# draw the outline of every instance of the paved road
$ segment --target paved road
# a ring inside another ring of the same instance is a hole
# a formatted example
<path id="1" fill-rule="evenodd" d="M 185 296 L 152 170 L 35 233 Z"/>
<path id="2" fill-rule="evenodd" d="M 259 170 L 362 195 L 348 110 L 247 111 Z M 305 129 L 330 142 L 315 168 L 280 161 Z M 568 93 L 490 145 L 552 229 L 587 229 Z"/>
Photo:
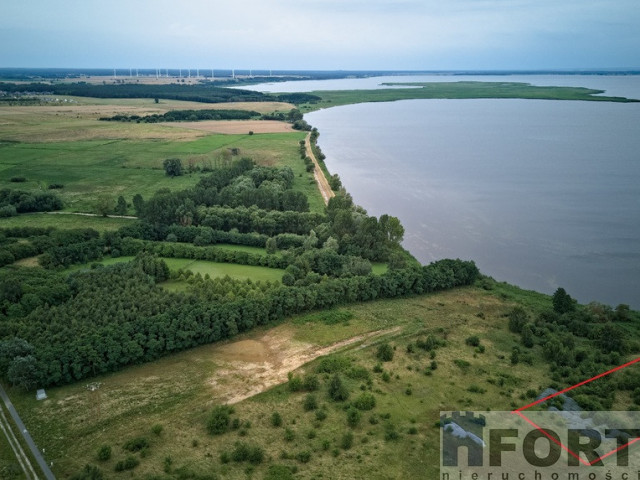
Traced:
<path id="1" fill-rule="evenodd" d="M 18 414 L 16 410 L 1 384 L 0 386 L 0 397 L 4 402 L 17 427 L 22 435 L 26 443 L 44 475 L 47 480 L 55 480 L 55 477 L 36 445 Z"/>

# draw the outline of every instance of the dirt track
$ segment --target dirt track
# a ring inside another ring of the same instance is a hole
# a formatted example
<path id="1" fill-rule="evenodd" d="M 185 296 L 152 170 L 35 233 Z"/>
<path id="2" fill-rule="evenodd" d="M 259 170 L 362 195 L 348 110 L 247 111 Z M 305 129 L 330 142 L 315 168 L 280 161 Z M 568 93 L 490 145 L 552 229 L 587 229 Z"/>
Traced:
<path id="1" fill-rule="evenodd" d="M 335 194 L 331 188 L 325 176 L 323 171 L 320 167 L 318 162 L 311 148 L 310 138 L 310 134 L 308 134 L 305 140 L 306 155 L 311 158 L 315 166 L 314 171 L 314 177 L 317 183 L 325 204 L 328 204 L 329 199 L 335 196 Z"/>
<path id="2" fill-rule="evenodd" d="M 359 342 L 398 331 L 400 327 L 371 332 L 344 340 L 325 347 L 320 347 L 294 340 L 292 331 L 283 325 L 270 330 L 256 340 L 242 340 L 218 347 L 216 358 L 220 366 L 209 380 L 209 384 L 214 388 L 216 399 L 225 403 L 234 404 L 264 391 L 276 385 L 286 382 L 288 373 L 318 357 L 323 356 Z"/>

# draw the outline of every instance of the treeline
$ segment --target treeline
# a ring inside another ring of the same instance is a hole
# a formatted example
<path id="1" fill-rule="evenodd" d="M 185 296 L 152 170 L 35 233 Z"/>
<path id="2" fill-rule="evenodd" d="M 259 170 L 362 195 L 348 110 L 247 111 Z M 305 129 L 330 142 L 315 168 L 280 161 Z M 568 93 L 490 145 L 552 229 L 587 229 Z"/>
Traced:
<path id="1" fill-rule="evenodd" d="M 20 213 L 39 212 L 45 212 L 59 210 L 63 207 L 62 201 L 55 193 L 47 192 L 28 192 L 19 190 L 7 189 L 0 189 L 0 217 L 6 217 L 13 216 Z"/>
<path id="2" fill-rule="evenodd" d="M 259 113 L 254 111 L 238 110 L 175 110 L 160 114 L 153 114 L 144 116 L 119 114 L 111 117 L 102 117 L 98 120 L 105 121 L 131 122 L 142 123 L 179 122 L 192 121 L 215 120 L 248 120 L 261 117 Z"/>
<path id="3" fill-rule="evenodd" d="M 140 261 L 71 274 L 64 283 L 58 275 L 40 272 L 43 290 L 61 288 L 62 303 L 45 303 L 36 293 L 32 303 L 37 306 L 25 315 L 7 315 L 4 311 L 16 313 L 25 302 L 26 292 L 14 292 L 10 297 L 3 288 L 0 300 L 4 306 L 0 321 L 4 341 L 0 342 L 0 366 L 5 369 L 0 373 L 13 383 L 28 388 L 72 382 L 98 374 L 117 370 L 123 366 L 153 360 L 169 353 L 220 340 L 289 315 L 310 310 L 327 308 L 346 303 L 426 293 L 472 283 L 479 273 L 474 263 L 457 260 L 445 260 L 426 266 L 391 271 L 381 276 L 374 275 L 326 279 L 314 285 L 253 289 L 251 295 L 232 296 L 228 302 L 207 301 L 196 293 L 170 293 L 157 286 L 158 272 L 164 272 L 162 265 L 146 266 Z M 15 275 L 30 275 L 32 271 L 4 272 L 0 273 L 4 283 L 24 285 L 24 278 L 18 283 Z M 244 288 L 240 281 L 237 289 Z"/>
<path id="4" fill-rule="evenodd" d="M 545 360 L 551 364 L 551 376 L 556 383 L 553 387 L 559 389 L 573 385 L 600 374 L 624 363 L 625 355 L 640 349 L 636 334 L 630 335 L 632 315 L 628 305 L 619 305 L 615 308 L 597 303 L 581 306 L 562 288 L 558 288 L 552 298 L 552 307 L 533 316 L 521 307 L 514 308 L 509 314 L 509 329 L 520 336 L 521 347 L 514 348 L 510 362 L 530 361 L 533 347 L 539 346 Z M 616 390 L 638 391 L 636 404 L 640 407 L 640 375 L 627 373 L 628 369 L 620 376 L 609 375 L 580 387 L 572 397 L 583 409 L 592 411 L 609 410 L 613 407 Z M 560 399 L 557 406 L 552 400 L 552 406 L 562 407 Z"/>
<path id="5" fill-rule="evenodd" d="M 29 92 L 37 94 L 48 94 L 103 98 L 157 98 L 192 101 L 206 103 L 243 102 L 254 102 L 273 101 L 273 97 L 259 92 L 232 88 L 217 87 L 206 83 L 191 85 L 170 84 L 162 85 L 134 84 L 130 83 L 116 84 L 90 84 L 83 82 L 71 83 L 48 84 L 38 83 L 22 84 L 0 83 L 0 90 L 11 93 L 20 92 Z"/>

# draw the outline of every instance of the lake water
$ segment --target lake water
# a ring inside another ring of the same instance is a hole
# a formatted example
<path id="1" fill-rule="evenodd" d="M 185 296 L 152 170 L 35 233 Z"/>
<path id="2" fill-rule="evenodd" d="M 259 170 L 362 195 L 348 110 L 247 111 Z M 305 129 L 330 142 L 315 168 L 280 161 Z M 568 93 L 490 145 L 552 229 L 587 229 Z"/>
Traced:
<path id="1" fill-rule="evenodd" d="M 474 259 L 483 273 L 525 288 L 551 293 L 560 285 L 581 302 L 598 301 L 614 305 L 625 303 L 640 309 L 640 105 L 591 102 L 486 99 L 478 100 L 416 100 L 335 107 L 305 115 L 305 119 L 320 130 L 319 144 L 327 157 L 328 170 L 338 173 L 356 202 L 375 215 L 386 213 L 399 217 L 406 229 L 404 245 L 423 263 L 446 257 Z M 542 85 L 571 85 L 605 89 L 607 94 L 640 98 L 640 76 L 508 76 L 490 77 L 432 76 L 428 77 L 391 77 L 390 81 L 442 81 L 477 80 L 522 81 Z M 371 88 L 382 80 L 371 79 L 323 81 L 322 89 L 337 88 Z M 291 92 L 289 85 L 275 84 L 268 87 Z M 299 88 L 303 82 L 289 82 Z"/>

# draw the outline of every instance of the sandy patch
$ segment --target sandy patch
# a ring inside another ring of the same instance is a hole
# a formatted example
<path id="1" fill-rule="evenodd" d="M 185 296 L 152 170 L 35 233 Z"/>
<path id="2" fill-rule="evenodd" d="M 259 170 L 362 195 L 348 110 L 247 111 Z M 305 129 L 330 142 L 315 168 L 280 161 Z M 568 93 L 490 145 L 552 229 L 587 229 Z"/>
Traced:
<path id="1" fill-rule="evenodd" d="M 290 132 L 294 131 L 289 123 L 270 120 L 212 120 L 210 121 L 188 122 L 169 122 L 163 123 L 163 125 L 212 133 L 229 134 L 248 134 L 250 130 L 256 133 L 277 133 Z"/>
<path id="2" fill-rule="evenodd" d="M 256 340 L 243 340 L 226 344 L 216 349 L 215 360 L 219 367 L 208 382 L 213 389 L 215 398 L 223 403 L 234 404 L 288 380 L 287 374 L 318 357 L 332 353 L 342 348 L 362 342 L 361 349 L 367 345 L 367 340 L 399 331 L 401 326 L 360 335 L 338 342 L 326 347 L 321 347 L 293 339 L 293 332 L 288 326 L 281 326 L 270 330 Z"/>

